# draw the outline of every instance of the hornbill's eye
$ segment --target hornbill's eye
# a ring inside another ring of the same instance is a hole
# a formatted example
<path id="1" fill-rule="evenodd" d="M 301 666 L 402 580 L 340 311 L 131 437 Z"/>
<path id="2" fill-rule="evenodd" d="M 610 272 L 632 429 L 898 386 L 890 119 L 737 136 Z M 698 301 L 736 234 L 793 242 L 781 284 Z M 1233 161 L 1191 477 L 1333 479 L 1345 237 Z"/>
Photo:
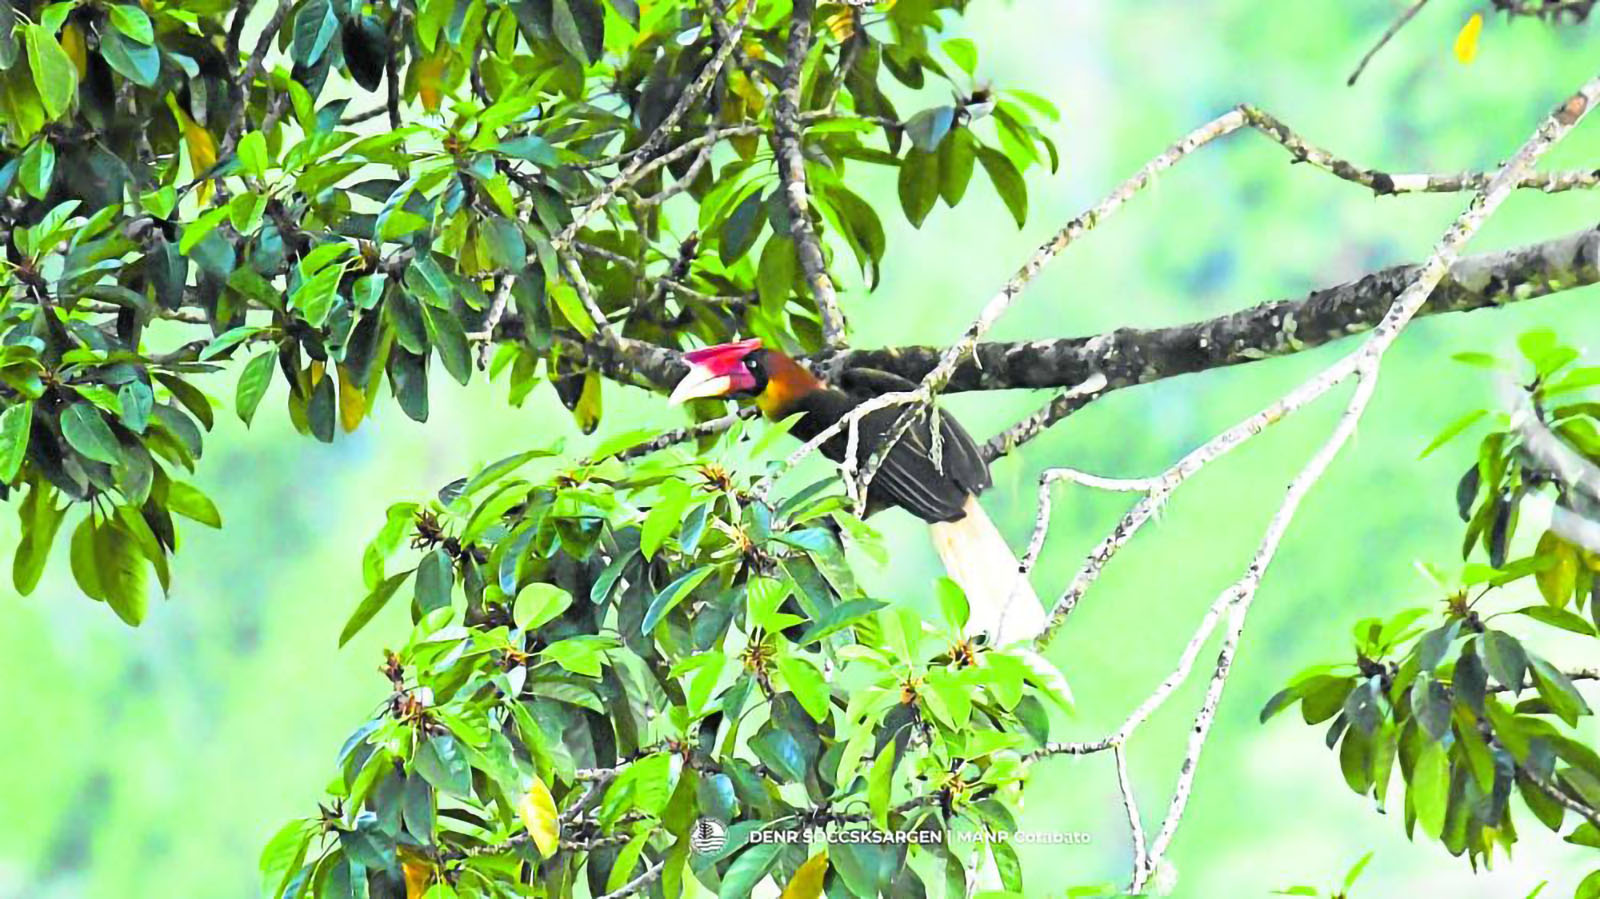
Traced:
<path id="1" fill-rule="evenodd" d="M 753 375 L 759 374 L 760 366 L 758 359 L 752 355 L 744 357 L 743 363 L 747 370 Z"/>

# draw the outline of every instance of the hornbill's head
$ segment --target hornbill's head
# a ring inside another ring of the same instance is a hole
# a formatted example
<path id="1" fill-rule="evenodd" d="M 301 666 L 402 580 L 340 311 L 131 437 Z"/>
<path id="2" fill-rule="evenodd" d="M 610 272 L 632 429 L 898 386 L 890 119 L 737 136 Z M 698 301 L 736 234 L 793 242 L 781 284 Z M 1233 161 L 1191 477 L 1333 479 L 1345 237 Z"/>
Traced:
<path id="1" fill-rule="evenodd" d="M 676 406 L 691 399 L 715 397 L 754 397 L 761 410 L 770 417 L 781 417 L 787 414 L 801 396 L 822 386 L 818 380 L 791 358 L 781 352 L 763 348 L 761 339 L 750 339 L 690 351 L 683 356 L 690 370 L 674 389 L 669 402 Z"/>

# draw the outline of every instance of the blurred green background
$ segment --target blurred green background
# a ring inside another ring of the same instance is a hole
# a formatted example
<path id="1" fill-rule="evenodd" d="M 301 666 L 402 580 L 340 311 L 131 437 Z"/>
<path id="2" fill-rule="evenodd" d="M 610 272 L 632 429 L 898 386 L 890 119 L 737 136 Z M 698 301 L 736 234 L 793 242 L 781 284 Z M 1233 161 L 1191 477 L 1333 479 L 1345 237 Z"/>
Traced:
<path id="1" fill-rule="evenodd" d="M 136 632 L 75 592 L 61 552 L 32 598 L 0 586 L 0 897 L 253 896 L 257 851 L 284 819 L 313 811 L 341 741 L 386 696 L 379 651 L 405 631 L 400 603 L 341 651 L 335 637 L 361 593 L 358 555 L 391 501 L 419 497 L 484 461 L 565 435 L 574 452 L 588 445 L 546 389 L 515 411 L 499 385 L 434 382 L 432 421 L 416 426 L 392 408 L 329 447 L 294 434 L 281 410 L 281 386 L 249 432 L 231 414 L 232 383 L 218 378 L 212 394 L 228 399 L 197 481 L 223 508 L 224 531 L 186 527 L 171 594 Z M 1595 71 L 1594 29 L 1489 19 L 1475 63 L 1460 66 L 1449 50 L 1458 28 L 1480 5 L 1432 2 L 1348 89 L 1343 80 L 1403 3 L 1220 0 L 1131 3 L 978 2 L 952 32 L 979 42 L 981 75 L 1046 95 L 1061 107 L 1062 172 L 1029 174 L 1031 222 L 1020 234 L 992 194 L 935 214 L 916 232 L 896 212 L 892 174 L 869 181 L 891 234 L 882 287 L 874 296 L 848 283 L 847 307 L 859 345 L 949 341 L 1040 240 L 1185 131 L 1240 101 L 1254 101 L 1337 154 L 1390 171 L 1480 169 L 1510 154 L 1546 110 Z M 1408 845 L 1399 814 L 1384 816 L 1346 788 L 1320 733 L 1288 715 L 1257 725 L 1260 705 L 1301 666 L 1349 656 L 1351 622 L 1435 599 L 1413 561 L 1455 562 L 1460 533 L 1451 496 L 1468 444 L 1416 461 L 1431 434 L 1473 404 L 1497 402 L 1498 385 L 1447 358 L 1459 349 L 1506 350 L 1519 330 L 1551 324 L 1578 346 L 1600 346 L 1593 288 L 1510 308 L 1421 321 L 1393 352 L 1361 432 L 1308 501 L 1264 584 L 1172 855 L 1178 896 L 1255 896 L 1296 883 L 1331 884 L 1367 849 L 1377 852 L 1355 895 L 1523 896 L 1548 877 L 1548 896 L 1566 896 L 1596 859 L 1523 818 L 1517 858 L 1478 876 L 1435 844 Z M 1181 322 L 1339 282 L 1383 264 L 1420 258 L 1464 201 L 1452 196 L 1384 198 L 1288 162 L 1265 138 L 1243 133 L 1183 164 L 1044 273 L 993 336 L 1042 337 Z M 1117 558 L 1051 651 L 1076 689 L 1080 713 L 1057 738 L 1100 737 L 1167 674 L 1208 602 L 1239 573 L 1287 481 L 1326 432 L 1341 401 L 1334 397 L 1263 436 L 1185 486 L 1163 518 Z M 1038 470 L 1057 463 L 1124 477 L 1150 474 L 1348 349 L 1349 345 L 1113 394 L 997 466 L 987 506 L 1020 546 L 1030 525 Z M 1027 797 L 1022 827 L 1090 832 L 1091 845 L 1023 850 L 1032 895 L 1059 895 L 1067 885 L 1125 880 L 1131 852 L 1108 756 L 1044 762 Z M 1131 767 L 1149 828 L 1159 826 L 1206 669 L 1131 744 Z M 1063 486 L 1037 584 L 1055 594 L 1128 501 Z M 1473 248 L 1500 248 L 1594 224 L 1600 203 L 1583 192 L 1513 197 Z M 939 570 L 922 526 L 897 511 L 876 520 L 891 542 L 893 567 L 861 571 L 878 595 L 919 595 Z M 1030 410 L 1043 396 L 967 396 L 948 404 L 982 438 Z M 607 385 L 605 434 L 676 418 L 660 399 Z M 1546 167 L 1596 167 L 1600 128 L 1592 123 L 1555 152 Z M 1547 649 L 1557 663 L 1592 663 L 1577 638 Z M 15 545 L 15 520 L 0 520 L 0 548 Z"/>

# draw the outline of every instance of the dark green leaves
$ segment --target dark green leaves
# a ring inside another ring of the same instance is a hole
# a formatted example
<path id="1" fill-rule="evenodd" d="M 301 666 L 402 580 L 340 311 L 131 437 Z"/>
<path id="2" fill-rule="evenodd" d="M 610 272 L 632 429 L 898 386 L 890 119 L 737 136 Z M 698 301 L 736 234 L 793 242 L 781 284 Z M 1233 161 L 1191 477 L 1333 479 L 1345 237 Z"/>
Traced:
<path id="1" fill-rule="evenodd" d="M 424 614 L 450 605 L 454 579 L 452 558 L 442 546 L 431 551 L 423 560 L 417 571 L 415 598 L 418 607 Z"/>
<path id="2" fill-rule="evenodd" d="M 101 53 L 107 64 L 116 72 L 141 87 L 154 87 L 160 75 L 161 57 L 159 52 L 154 46 L 137 42 L 116 31 L 101 32 Z"/>
<path id="3" fill-rule="evenodd" d="M 747 253 L 759 237 L 767 222 L 766 207 L 762 192 L 758 189 L 748 193 L 723 223 L 718 253 L 722 265 L 731 265 Z"/>
<path id="4" fill-rule="evenodd" d="M 338 30 L 338 23 L 329 0 L 309 0 L 300 7 L 295 17 L 291 50 L 292 57 L 298 65 L 309 68 L 320 60 Z"/>
<path id="5" fill-rule="evenodd" d="M 94 557 L 99 585 L 104 598 L 120 618 L 129 625 L 137 626 L 142 622 L 148 607 L 146 562 L 134 537 L 125 530 L 121 521 L 114 519 L 94 531 Z"/>
<path id="6" fill-rule="evenodd" d="M 255 413 L 271 382 L 276 360 L 276 352 L 265 352 L 251 359 L 242 372 L 237 385 L 236 410 L 239 417 L 247 426 L 252 423 Z"/>
<path id="7" fill-rule="evenodd" d="M 928 152 L 914 149 L 909 151 L 902 162 L 898 182 L 898 193 L 904 213 L 912 225 L 919 228 L 938 200 L 940 191 L 940 178 L 938 157 Z"/>
<path id="8" fill-rule="evenodd" d="M 1027 214 L 1027 195 L 1025 183 L 1014 164 L 1004 154 L 989 148 L 980 147 L 977 152 L 978 159 L 987 173 L 994 187 L 1020 229 L 1025 223 Z"/>
<path id="9" fill-rule="evenodd" d="M 658 594 L 651 602 L 640 626 L 641 631 L 646 634 L 652 631 L 668 613 L 681 602 L 704 580 L 716 569 L 711 566 L 703 566 L 679 576 Z"/>
<path id="10" fill-rule="evenodd" d="M 70 405 L 61 414 L 60 422 L 63 436 L 76 451 L 89 459 L 115 465 L 120 459 L 120 445 L 100 411 L 88 402 L 78 402 Z"/>
<path id="11" fill-rule="evenodd" d="M 24 400 L 13 404 L 0 413 L 0 484 L 9 484 L 15 480 L 25 459 L 30 438 L 33 407 L 33 402 Z"/>
<path id="12" fill-rule="evenodd" d="M 429 738 L 419 746 L 413 760 L 416 771 L 436 789 L 460 798 L 469 798 L 471 794 L 471 768 L 454 737 L 449 735 L 437 735 Z"/>
<path id="13" fill-rule="evenodd" d="M 339 645 L 342 646 L 365 626 L 389 601 L 403 583 L 412 573 L 408 570 L 385 579 L 369 592 L 349 618 L 339 636 Z"/>
<path id="14" fill-rule="evenodd" d="M 783 846 L 778 843 L 762 843 L 753 845 L 738 856 L 723 877 L 718 899 L 743 899 L 754 894 L 754 888 L 772 869 Z"/>
<path id="15" fill-rule="evenodd" d="M 591 63 L 599 59 L 603 50 L 603 40 L 604 12 L 599 0 L 551 0 L 551 22 L 554 35 L 563 48 L 580 62 Z"/>
<path id="16" fill-rule="evenodd" d="M 1520 690 L 1525 680 L 1527 664 L 1527 657 L 1520 643 L 1512 636 L 1500 631 L 1490 631 L 1484 635 L 1483 640 L 1485 666 L 1494 679 L 1503 686 L 1512 690 Z"/>

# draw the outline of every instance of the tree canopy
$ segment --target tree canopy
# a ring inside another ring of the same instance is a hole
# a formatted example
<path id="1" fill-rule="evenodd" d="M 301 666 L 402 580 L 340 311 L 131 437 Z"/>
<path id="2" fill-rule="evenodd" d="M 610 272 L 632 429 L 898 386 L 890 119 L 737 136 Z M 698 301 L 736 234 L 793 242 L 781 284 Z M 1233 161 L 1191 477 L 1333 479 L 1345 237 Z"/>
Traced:
<path id="1" fill-rule="evenodd" d="M 581 456 L 564 452 L 555 423 L 520 452 L 436 490 L 399 497 L 360 561 L 367 594 L 351 600 L 341 644 L 394 601 L 409 602 L 413 629 L 385 659 L 390 696 L 343 744 L 325 804 L 284 825 L 260 856 L 264 892 L 276 896 L 750 895 L 766 880 L 786 896 L 902 896 L 1038 889 L 1008 841 L 1031 769 L 1056 756 L 1109 753 L 1128 814 L 1134 866 L 1127 885 L 1071 884 L 1085 895 L 1149 890 L 1176 833 L 1251 601 L 1300 502 L 1351 436 L 1373 393 L 1384 354 L 1413 318 L 1518 302 L 1599 281 L 1594 229 L 1471 257 L 1463 247 L 1512 191 L 1590 189 L 1595 171 L 1535 172 L 1534 164 L 1600 101 L 1600 80 L 1559 101 L 1494 171 L 1416 175 L 1365 168 L 1311 143 L 1266 110 L 1242 104 L 1199 126 L 1045 241 L 947 347 L 853 347 L 838 284 L 880 292 L 888 214 L 920 227 L 979 194 L 997 199 L 1020 229 L 1029 219 L 1027 176 L 1062 167 L 1047 127 L 1060 116 L 1036 85 L 990 84 L 973 41 L 944 34 L 967 10 L 962 0 L 820 3 L 809 0 L 470 0 L 81 3 L 0 3 L 0 494 L 21 516 L 11 581 L 25 595 L 62 555 L 83 595 L 136 626 L 170 581 L 182 528 L 222 525 L 218 507 L 192 483 L 220 404 L 250 424 L 276 381 L 298 432 L 331 443 L 386 407 L 426 422 L 432 377 L 502 380 L 514 407 L 548 384 L 585 435 L 601 425 L 605 394 L 626 385 L 664 393 L 682 373 L 681 350 L 754 336 L 828 374 L 865 366 L 909 378 L 901 429 L 948 391 L 1051 390 L 1039 411 L 988 440 L 985 456 L 1001 457 L 1110 391 L 1365 336 L 1349 355 L 1150 479 L 1118 482 L 1059 467 L 1046 472 L 1024 570 L 1036 564 L 1050 520 L 1051 487 L 1062 480 L 1139 497 L 1062 594 L 1038 640 L 998 647 L 967 637 L 968 601 L 950 580 L 935 585 L 938 621 L 860 589 L 844 552 L 884 554 L 857 501 L 880 460 L 807 485 L 787 476 L 808 451 L 780 443 L 792 421 L 757 426 L 719 401 L 697 401 L 680 431 L 626 430 Z M 1440 605 L 1356 622 L 1354 652 L 1295 677 L 1261 715 L 1298 705 L 1306 724 L 1325 724 L 1346 783 L 1473 866 L 1509 851 L 1525 818 L 1584 846 L 1600 846 L 1600 759 L 1579 730 L 1594 669 L 1563 667 L 1494 623 L 1500 614 L 1596 640 L 1600 622 L 1597 369 L 1548 329 L 1521 335 L 1521 359 L 1461 357 L 1524 384 L 1512 409 L 1471 411 L 1433 444 L 1490 425 L 1459 485 L 1465 569 L 1437 572 Z M 1237 131 L 1255 131 L 1296 161 L 1384 196 L 1432 191 L 1473 197 L 1429 258 L 1311 293 L 1183 325 L 1004 343 L 984 338 L 1042 268 L 1173 167 Z M 1193 473 L 1302 407 L 1352 384 L 1348 408 L 1296 478 L 1243 573 L 1210 607 L 1172 674 L 1107 737 L 1061 740 L 1073 699 L 1048 645 L 1103 568 Z M 1165 816 L 1149 840 L 1125 770 L 1128 739 L 1179 686 L 1222 624 L 1222 643 Z M 1505 16 L 1582 22 L 1592 3 L 1496 3 Z M 1557 508 L 1531 555 L 1511 552 L 1524 507 Z M 1545 603 L 1486 612 L 1507 585 L 1532 578 Z M 895 179 L 898 211 L 873 206 L 860 185 L 880 173 Z M 1475 15 L 1456 38 L 1455 55 L 1470 61 L 1483 22 Z M 810 840 L 817 830 L 900 835 L 900 840 Z M 211 400 L 219 372 L 237 384 L 230 404 Z M 1578 892 L 1600 896 L 1600 870 Z"/>

